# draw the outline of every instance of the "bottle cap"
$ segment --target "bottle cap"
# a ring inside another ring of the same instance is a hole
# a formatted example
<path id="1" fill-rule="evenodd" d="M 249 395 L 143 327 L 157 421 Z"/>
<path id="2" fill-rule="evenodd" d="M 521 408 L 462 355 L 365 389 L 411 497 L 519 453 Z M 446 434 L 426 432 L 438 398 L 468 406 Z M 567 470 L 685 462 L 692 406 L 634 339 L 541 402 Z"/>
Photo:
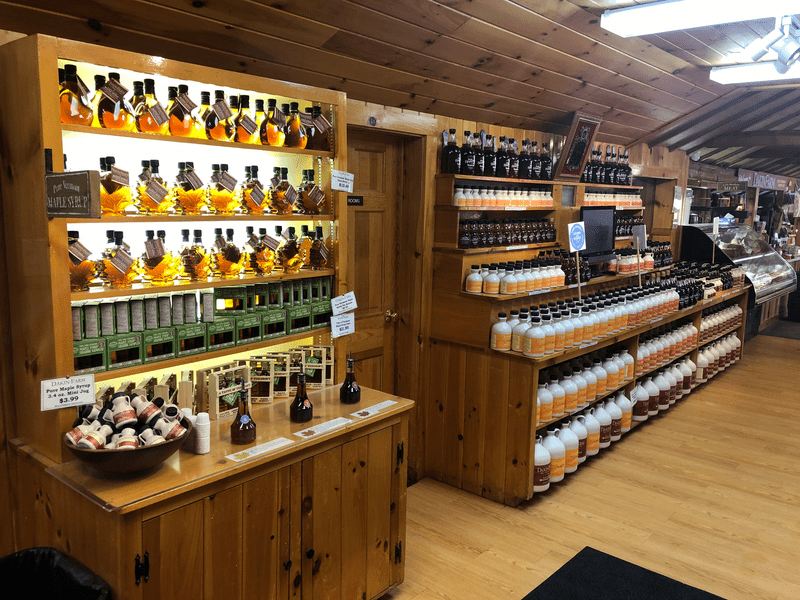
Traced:
<path id="1" fill-rule="evenodd" d="M 264 108 L 264 103 L 263 99 L 256 99 L 255 102 L 256 110 L 259 111 L 263 112 Z"/>
<path id="2" fill-rule="evenodd" d="M 186 163 L 184 162 L 178 162 L 178 168 L 180 171 L 184 171 L 186 168 Z"/>
<path id="3" fill-rule="evenodd" d="M 297 112 L 299 109 L 299 103 L 297 102 L 291 102 L 290 105 L 290 110 L 293 112 Z"/>
<path id="4" fill-rule="evenodd" d="M 238 96 L 234 95 L 230 95 L 232 96 L 229 96 L 229 104 L 231 108 L 235 108 L 238 109 L 239 107 L 239 100 Z"/>
<path id="5" fill-rule="evenodd" d="M 66 64 L 64 68 L 65 75 L 66 74 L 73 74 L 71 75 L 77 74 L 77 69 L 76 65 L 72 64 Z"/>
<path id="6" fill-rule="evenodd" d="M 267 100 L 267 104 L 269 108 L 275 108 L 277 103 L 277 100 L 274 98 L 270 98 Z"/>
<path id="7" fill-rule="evenodd" d="M 68 231 L 67 233 L 69 238 L 78 239 L 79 239 L 79 232 L 77 231 Z"/>
<path id="8" fill-rule="evenodd" d="M 188 241 L 189 236 L 190 234 L 190 230 L 188 229 L 182 229 L 181 232 L 182 236 L 184 241 Z"/>
<path id="9" fill-rule="evenodd" d="M 247 226 L 246 228 L 246 232 L 248 235 L 252 235 L 254 232 L 254 227 L 252 226 Z"/>
<path id="10" fill-rule="evenodd" d="M 259 235 L 263 235 L 262 236 L 267 234 L 267 229 L 265 228 L 259 228 Z"/>
<path id="11" fill-rule="evenodd" d="M 257 178 L 258 168 L 258 166 L 256 165 L 252 165 L 251 168 L 251 174 L 253 179 Z"/>
<path id="12" fill-rule="evenodd" d="M 155 235 L 155 234 L 154 230 L 146 230 L 145 234 L 148 241 L 149 240 L 153 240 Z"/>
<path id="13" fill-rule="evenodd" d="M 109 168 L 115 164 L 115 158 L 112 156 L 107 156 L 105 160 L 106 162 L 106 164 Z"/>
<path id="14" fill-rule="evenodd" d="M 289 113 L 289 109 L 290 105 L 288 104 L 281 104 L 281 111 L 285 114 Z"/>
<path id="15" fill-rule="evenodd" d="M 148 160 L 142 160 L 141 163 L 141 167 L 142 165 L 143 169 L 149 169 L 150 167 L 150 161 Z"/>
<path id="16" fill-rule="evenodd" d="M 227 238 L 230 240 L 233 238 L 234 230 L 233 228 L 227 228 L 226 231 Z"/>
<path id="17" fill-rule="evenodd" d="M 201 103 L 204 104 L 210 104 L 210 92 L 206 91 L 201 91 Z"/>
<path id="18" fill-rule="evenodd" d="M 222 228 L 215 228 L 214 231 L 215 235 L 220 236 L 221 236 L 223 232 Z"/>
<path id="19" fill-rule="evenodd" d="M 180 84 L 178 87 L 178 91 L 180 95 L 181 94 L 188 93 L 189 87 L 188 89 L 188 85 L 184 84 Z"/>
<path id="20" fill-rule="evenodd" d="M 108 78 L 111 79 L 118 81 L 120 80 L 120 76 L 119 73 L 115 72 L 111 72 L 108 74 Z"/>
<path id="21" fill-rule="evenodd" d="M 158 238 L 165 239 L 166 232 L 164 231 L 166 230 L 159 230 L 156 232 Z"/>
<path id="22" fill-rule="evenodd" d="M 317 226 L 316 229 L 316 235 L 318 239 L 322 239 L 323 237 L 323 230 L 322 226 Z"/>
<path id="23" fill-rule="evenodd" d="M 117 245 L 121 245 L 123 240 L 123 235 L 124 235 L 122 231 L 115 231 L 114 234 L 114 238 L 115 242 Z"/>
<path id="24" fill-rule="evenodd" d="M 507 316 L 508 315 L 504 312 L 499 312 L 498 315 L 499 318 L 506 318 Z"/>
<path id="25" fill-rule="evenodd" d="M 456 133 L 456 129 L 455 128 L 451 128 L 450 130 L 449 128 L 449 132 L 450 134 L 454 134 Z"/>
<path id="26" fill-rule="evenodd" d="M 220 165 L 218 164 L 212 164 L 212 171 L 219 171 L 220 169 Z"/>
<path id="27" fill-rule="evenodd" d="M 195 238 L 201 238 L 202 234 L 202 230 L 198 229 L 195 229 L 193 233 Z"/>

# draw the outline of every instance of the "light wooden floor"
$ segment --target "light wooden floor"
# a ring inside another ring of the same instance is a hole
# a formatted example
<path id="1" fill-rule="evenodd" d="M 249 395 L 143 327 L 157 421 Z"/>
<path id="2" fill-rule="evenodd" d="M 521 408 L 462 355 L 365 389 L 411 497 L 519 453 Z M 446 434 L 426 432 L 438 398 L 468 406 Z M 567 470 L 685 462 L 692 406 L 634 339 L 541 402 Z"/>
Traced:
<path id="1" fill-rule="evenodd" d="M 643 424 L 599 456 L 590 459 L 574 474 L 519 508 L 506 507 L 428 479 L 409 488 L 405 583 L 385 596 L 385 600 L 458 599 L 520 599 L 587 545 L 729 599 L 800 599 L 800 341 L 761 336 L 747 343 L 744 358 L 659 417 Z M 774 385 L 776 393 L 761 391 Z"/>

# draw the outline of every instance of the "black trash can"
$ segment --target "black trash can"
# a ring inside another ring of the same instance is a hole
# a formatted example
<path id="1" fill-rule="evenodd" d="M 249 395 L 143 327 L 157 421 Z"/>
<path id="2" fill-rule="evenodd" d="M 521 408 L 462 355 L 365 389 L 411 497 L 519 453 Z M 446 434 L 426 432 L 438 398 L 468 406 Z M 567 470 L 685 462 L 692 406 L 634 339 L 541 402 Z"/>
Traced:
<path id="1" fill-rule="evenodd" d="M 111 587 L 100 577 L 72 558 L 54 548 L 46 547 L 38 547 L 20 551 L 0 559 L 0 581 L 3 581 L 4 598 L 57 598 L 61 600 L 111 600 Z"/>

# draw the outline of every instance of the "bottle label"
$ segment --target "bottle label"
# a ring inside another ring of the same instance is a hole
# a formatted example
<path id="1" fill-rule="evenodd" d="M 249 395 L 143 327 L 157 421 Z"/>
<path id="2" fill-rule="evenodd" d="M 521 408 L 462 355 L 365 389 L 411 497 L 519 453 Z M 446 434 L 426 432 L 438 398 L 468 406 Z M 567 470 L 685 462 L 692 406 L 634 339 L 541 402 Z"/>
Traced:
<path id="1" fill-rule="evenodd" d="M 145 252 L 147 259 L 155 259 L 163 257 L 167 252 L 162 239 L 157 237 L 157 238 L 151 240 L 147 240 L 144 242 Z"/>
<path id="2" fill-rule="evenodd" d="M 319 134 L 324 133 L 332 127 L 331 123 L 328 120 L 322 113 L 313 119 L 313 124 Z"/>
<path id="3" fill-rule="evenodd" d="M 240 418 L 240 423 L 245 425 L 250 423 L 251 421 L 251 419 L 249 415 L 242 415 Z"/>
<path id="4" fill-rule="evenodd" d="M 465 166 L 464 164 L 465 169 L 471 172 L 474 172 L 475 162 L 475 156 L 473 155 L 468 155 L 465 159 Z"/>
<path id="5" fill-rule="evenodd" d="M 160 103 L 157 103 L 152 106 L 148 108 L 148 113 L 158 127 L 160 127 L 165 124 L 168 120 L 168 115 L 163 107 Z"/>
<path id="6" fill-rule="evenodd" d="M 573 469 L 577 468 L 578 462 L 578 457 L 579 451 L 577 447 L 573 449 L 567 449 L 565 453 L 565 468 Z"/>
<path id="7" fill-rule="evenodd" d="M 632 411 L 627 412 L 623 412 L 621 422 L 621 429 L 627 430 L 631 428 L 632 415 Z"/>
<path id="8" fill-rule="evenodd" d="M 325 195 L 324 193 L 318 186 L 314 185 L 307 193 L 307 197 L 311 200 L 318 206 L 324 201 Z"/>
<path id="9" fill-rule="evenodd" d="M 600 429 L 599 438 L 599 442 L 602 443 L 610 442 L 611 433 L 612 425 L 608 424 L 609 425 L 601 425 Z"/>
<path id="10" fill-rule="evenodd" d="M 574 330 L 572 331 L 567 331 L 565 334 L 564 342 L 564 346 L 565 348 L 569 348 L 573 346 L 574 342 Z"/>
<path id="11" fill-rule="evenodd" d="M 586 394 L 586 401 L 593 401 L 596 396 L 597 383 L 587 383 Z"/>
<path id="12" fill-rule="evenodd" d="M 138 177 L 139 181 L 143 183 L 145 183 L 152 177 L 152 173 L 150 169 L 148 168 L 143 170 Z"/>
<path id="13" fill-rule="evenodd" d="M 197 190 L 203 188 L 203 182 L 194 170 L 186 170 L 185 175 L 186 179 L 190 186 L 193 190 Z"/>
<path id="14" fill-rule="evenodd" d="M 78 265 L 87 259 L 91 253 L 78 239 L 73 242 L 69 243 L 68 250 L 71 262 L 75 265 Z"/>
<path id="15" fill-rule="evenodd" d="M 544 354 L 545 350 L 545 338 L 532 338 L 531 348 L 531 352 L 535 355 L 540 355 Z"/>
<path id="16" fill-rule="evenodd" d="M 551 479 L 561 478 L 564 474 L 565 464 L 565 456 L 558 458 L 551 458 L 550 471 L 550 475 Z"/>
<path id="17" fill-rule="evenodd" d="M 257 123 L 248 115 L 242 115 L 242 117 L 238 124 L 241 127 L 246 131 L 248 135 L 253 135 L 257 131 L 258 127 Z"/>
<path id="18" fill-rule="evenodd" d="M 109 263 L 116 268 L 120 273 L 125 274 L 130 270 L 135 261 L 128 253 L 121 249 L 118 249 Z"/>
<path id="19" fill-rule="evenodd" d="M 308 129 L 314 129 L 314 124 L 313 119 L 310 113 L 304 112 L 300 112 L 298 116 L 302 125 Z"/>
<path id="20" fill-rule="evenodd" d="M 553 403 L 545 403 L 540 405 L 541 410 L 540 411 L 541 417 L 539 423 L 550 421 L 553 417 Z"/>
<path id="21" fill-rule="evenodd" d="M 557 333 L 555 337 L 554 348 L 560 350 L 564 348 L 565 346 L 565 334 Z"/>
<path id="22" fill-rule="evenodd" d="M 157 204 L 160 204 L 169 194 L 169 190 L 157 181 L 152 179 L 146 184 L 144 192 L 151 200 Z"/>
<path id="23" fill-rule="evenodd" d="M 220 100 L 211 106 L 211 108 L 219 120 L 224 120 L 232 118 L 232 113 L 228 104 L 225 100 Z"/>
<path id="24" fill-rule="evenodd" d="M 189 97 L 187 93 L 183 93 L 177 96 L 176 101 L 184 108 L 186 112 L 191 113 L 197 106 Z"/>
<path id="25" fill-rule="evenodd" d="M 554 352 L 555 346 L 555 335 L 548 335 L 550 336 L 545 336 L 544 341 L 544 348 L 546 353 L 550 353 Z"/>
<path id="26" fill-rule="evenodd" d="M 482 291 L 482 287 L 483 281 L 481 280 L 471 280 L 467 279 L 466 286 L 466 291 L 470 292 L 479 293 Z"/>
<path id="27" fill-rule="evenodd" d="M 130 183 L 130 176 L 128 172 L 124 170 L 120 169 L 115 166 L 111 166 L 110 171 L 110 179 L 114 182 L 127 187 Z"/>
<path id="28" fill-rule="evenodd" d="M 222 171 L 218 177 L 218 181 L 224 188 L 230 192 L 233 192 L 237 184 L 237 180 L 226 171 Z"/>
<path id="29" fill-rule="evenodd" d="M 523 336 L 518 334 L 512 333 L 512 344 L 511 349 L 518 352 L 521 351 L 522 340 Z"/>
<path id="30" fill-rule="evenodd" d="M 498 350 L 510 350 L 511 346 L 511 334 L 500 334 L 492 333 L 491 338 L 491 348 Z"/>
<path id="31" fill-rule="evenodd" d="M 549 484 L 550 480 L 550 465 L 549 463 L 545 465 L 535 465 L 534 472 L 534 486 L 544 486 Z"/>
<path id="32" fill-rule="evenodd" d="M 579 438 L 578 445 L 578 457 L 581 458 L 586 456 L 587 442 L 587 438 Z"/>
<path id="33" fill-rule="evenodd" d="M 563 414 L 565 409 L 565 396 L 557 397 L 554 394 L 553 402 L 552 407 L 553 405 L 553 416 L 559 416 Z"/>
<path id="34" fill-rule="evenodd" d="M 488 282 L 488 281 L 484 283 L 484 293 L 494 294 L 498 294 L 500 291 L 500 281 L 492 282 Z"/>
<path id="35" fill-rule="evenodd" d="M 98 90 L 113 103 L 120 103 L 128 92 L 128 89 L 123 86 L 119 81 L 109 78 L 103 86 Z"/>
<path id="36" fill-rule="evenodd" d="M 249 199 L 257 206 L 261 206 L 266 195 L 260 185 L 256 184 L 250 189 Z"/>
<path id="37" fill-rule="evenodd" d="M 290 203 L 294 203 L 297 198 L 297 192 L 293 186 L 289 184 L 289 186 L 285 193 L 285 199 Z"/>
<path id="38" fill-rule="evenodd" d="M 617 436 L 621 435 L 621 430 L 623 421 L 623 417 L 618 419 L 612 419 L 611 428 L 611 436 Z"/>
<path id="39" fill-rule="evenodd" d="M 587 452 L 593 452 L 599 450 L 600 436 L 600 431 L 593 433 L 588 433 L 587 440 Z"/>
<path id="40" fill-rule="evenodd" d="M 578 393 L 577 392 L 573 393 L 565 395 L 565 410 L 570 411 L 576 409 L 578 402 Z"/>

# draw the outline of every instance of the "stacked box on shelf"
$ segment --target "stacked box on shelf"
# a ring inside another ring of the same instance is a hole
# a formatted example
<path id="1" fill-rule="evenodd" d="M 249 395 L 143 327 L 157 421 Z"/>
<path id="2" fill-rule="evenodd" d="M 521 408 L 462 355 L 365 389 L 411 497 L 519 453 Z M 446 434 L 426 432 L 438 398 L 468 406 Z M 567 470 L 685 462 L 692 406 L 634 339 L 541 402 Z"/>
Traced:
<path id="1" fill-rule="evenodd" d="M 163 360 L 174 358 L 178 356 L 178 346 L 176 332 L 176 328 L 163 328 L 144 332 L 144 363 L 146 364 Z"/>
<path id="2" fill-rule="evenodd" d="M 272 339 L 282 337 L 287 335 L 288 329 L 287 316 L 288 310 L 273 310 L 275 311 L 270 311 L 263 315 L 263 340 Z"/>
<path id="3" fill-rule="evenodd" d="M 288 333 L 291 334 L 309 331 L 312 329 L 312 306 L 295 306 L 286 310 L 287 314 L 287 325 Z"/>
<path id="4" fill-rule="evenodd" d="M 176 335 L 176 357 L 183 357 L 206 352 L 208 347 L 208 325 L 205 323 L 195 323 L 175 327 Z"/>
<path id="5" fill-rule="evenodd" d="M 81 341 L 77 341 L 73 342 L 74 363 L 74 373 L 78 374 L 95 373 L 102 372 L 107 370 L 108 358 L 106 348 L 106 342 L 105 338 L 89 338 Z"/>
<path id="6" fill-rule="evenodd" d="M 237 345 L 241 345 L 262 340 L 263 334 L 263 314 L 252 313 L 242 316 L 235 317 L 236 325 L 236 341 Z"/>
<path id="7" fill-rule="evenodd" d="M 113 370 L 121 368 L 144 364 L 143 355 L 144 346 L 142 333 L 137 332 L 135 333 L 119 334 L 112 336 L 106 338 L 107 362 L 108 370 Z"/>
<path id="8" fill-rule="evenodd" d="M 253 403 L 270 404 L 273 400 L 273 386 L 275 375 L 275 359 L 264 356 L 251 356 L 249 359 L 237 361 L 241 365 L 247 365 L 250 369 L 250 376 L 251 386 L 250 399 Z"/>
<path id="9" fill-rule="evenodd" d="M 330 322 L 332 314 L 331 300 L 317 302 L 311 305 L 311 310 L 312 314 L 311 319 L 311 325 L 312 329 L 324 328 L 330 326 Z"/>
<path id="10" fill-rule="evenodd" d="M 247 314 L 248 294 L 248 286 L 230 286 L 228 287 L 220 287 L 214 289 L 214 313 L 215 317 L 222 316 L 226 317 L 231 316 Z"/>
<path id="11" fill-rule="evenodd" d="M 239 398 L 239 393 L 244 389 L 251 389 L 250 366 L 233 363 L 227 363 L 197 371 L 196 400 L 198 411 L 208 412 L 210 419 L 215 420 L 235 415 L 237 411 L 236 404 Z"/>
<path id="12" fill-rule="evenodd" d="M 256 358 L 268 358 L 273 360 L 273 397 L 277 399 L 288 398 L 290 394 L 289 389 L 289 368 L 291 357 L 288 353 L 269 353 L 261 357 Z"/>
<path id="13" fill-rule="evenodd" d="M 234 315 L 229 317 L 217 317 L 213 322 L 208 324 L 208 336 L 207 347 L 208 351 L 230 348 L 236 346 L 236 319 Z"/>

